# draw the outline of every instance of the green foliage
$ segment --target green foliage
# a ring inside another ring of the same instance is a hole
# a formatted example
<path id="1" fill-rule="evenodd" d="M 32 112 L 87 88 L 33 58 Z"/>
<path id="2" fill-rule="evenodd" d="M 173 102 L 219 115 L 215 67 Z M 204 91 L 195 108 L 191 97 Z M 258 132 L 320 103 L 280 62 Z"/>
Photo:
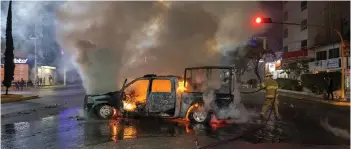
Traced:
<path id="1" fill-rule="evenodd" d="M 314 93 L 319 94 L 321 94 L 326 91 L 326 90 L 328 86 L 327 77 L 330 76 L 333 80 L 333 87 L 334 85 L 333 91 L 339 90 L 341 87 L 341 73 L 339 72 L 329 72 L 331 73 L 321 72 L 323 73 L 311 74 L 304 74 L 301 76 L 302 84 L 302 85 L 310 90 Z"/>
<path id="2" fill-rule="evenodd" d="M 308 63 L 313 61 L 313 59 L 309 60 L 302 60 L 297 62 L 289 63 L 288 63 L 286 67 L 282 68 L 283 70 L 283 72 L 281 73 L 294 74 L 295 76 L 299 76 L 303 73 L 308 72 L 309 67 L 308 64 Z"/>
<path id="3" fill-rule="evenodd" d="M 7 88 L 6 91 L 6 95 L 8 92 L 8 88 L 11 87 L 12 82 L 14 78 L 14 71 L 15 67 L 14 60 L 14 55 L 13 50 L 14 52 L 14 47 L 12 33 L 12 1 L 10 1 L 8 11 L 6 27 L 6 47 L 4 55 L 5 55 L 4 61 L 4 76 L 3 85 Z"/>
<path id="4" fill-rule="evenodd" d="M 280 89 L 290 90 L 297 91 L 302 91 L 302 87 L 300 83 L 300 81 L 292 79 L 282 78 L 277 78 L 276 80 Z"/>

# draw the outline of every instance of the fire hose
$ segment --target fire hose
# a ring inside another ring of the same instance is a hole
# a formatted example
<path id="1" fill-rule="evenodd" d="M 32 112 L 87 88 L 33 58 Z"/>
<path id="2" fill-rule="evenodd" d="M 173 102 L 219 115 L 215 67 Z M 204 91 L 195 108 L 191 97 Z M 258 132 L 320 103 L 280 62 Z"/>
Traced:
<path id="1" fill-rule="evenodd" d="M 269 113 L 268 117 L 263 124 L 262 124 L 258 127 L 256 128 L 241 134 L 233 137 L 226 140 L 219 141 L 215 143 L 200 147 L 198 145 L 198 141 L 197 136 L 195 141 L 197 149 L 206 149 L 208 148 L 217 146 L 223 144 L 229 143 L 229 142 L 237 140 L 243 137 L 248 134 L 254 133 L 260 130 L 265 127 L 265 126 L 268 122 L 274 109 L 273 110 L 274 106 L 274 105 L 276 101 L 276 93 L 273 102 L 272 100 L 273 104 L 270 109 L 271 109 L 270 113 Z M 266 88 L 262 88 L 258 90 L 253 92 L 242 92 L 245 93 L 254 93 L 264 89 Z"/>

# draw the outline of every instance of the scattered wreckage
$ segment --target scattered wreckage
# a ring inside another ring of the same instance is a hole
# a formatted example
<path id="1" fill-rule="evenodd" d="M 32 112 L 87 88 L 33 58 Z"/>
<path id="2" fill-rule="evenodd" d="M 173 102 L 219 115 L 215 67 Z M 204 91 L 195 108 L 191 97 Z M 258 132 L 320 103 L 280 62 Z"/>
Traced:
<path id="1" fill-rule="evenodd" d="M 222 107 L 226 107 L 233 101 L 234 97 L 232 93 L 234 89 L 233 68 L 224 66 L 207 66 L 203 67 L 194 67 L 185 69 L 183 77 L 175 76 L 159 76 L 152 74 L 146 75 L 127 83 L 126 79 L 121 90 L 99 95 L 86 95 L 84 101 L 84 108 L 90 113 L 92 113 L 102 119 L 109 119 L 118 114 L 122 114 L 122 116 L 128 116 L 132 115 L 139 116 L 150 116 L 166 118 L 181 118 L 189 120 L 196 123 L 207 123 L 210 121 L 212 114 L 217 114 L 216 111 L 210 110 L 204 110 L 204 94 L 206 94 L 204 90 L 204 83 L 211 78 L 217 77 L 220 83 L 220 89 L 214 90 L 213 96 L 214 100 L 212 100 L 210 105 L 216 105 L 216 108 L 209 108 L 212 109 L 217 109 Z"/>

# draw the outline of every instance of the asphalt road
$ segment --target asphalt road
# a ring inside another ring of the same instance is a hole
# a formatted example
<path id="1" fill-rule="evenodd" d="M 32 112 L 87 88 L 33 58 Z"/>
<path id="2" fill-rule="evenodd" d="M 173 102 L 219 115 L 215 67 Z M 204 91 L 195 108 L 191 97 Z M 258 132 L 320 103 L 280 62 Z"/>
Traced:
<path id="1" fill-rule="evenodd" d="M 282 116 L 282 120 L 278 121 L 272 119 L 261 129 L 255 132 L 248 132 L 259 126 L 256 121 L 258 112 L 263 101 L 263 93 L 259 93 L 248 95 L 242 95 L 243 102 L 251 113 L 252 119 L 249 123 L 243 124 L 235 124 L 219 126 L 191 125 L 185 122 L 178 120 L 167 120 L 146 118 L 140 119 L 129 119 L 105 121 L 99 120 L 88 120 L 81 117 L 83 116 L 82 107 L 84 92 L 81 88 L 68 88 L 70 89 L 48 90 L 44 90 L 40 91 L 42 98 L 33 100 L 14 103 L 1 104 L 2 119 L 1 134 L 1 148 L 8 149 L 41 149 L 92 148 L 90 149 L 111 148 L 158 149 L 176 149 L 181 148 L 192 149 L 196 149 L 196 140 L 199 147 L 237 136 L 243 136 L 238 140 L 216 146 L 215 148 L 263 148 L 261 149 L 282 148 L 286 149 L 293 148 L 349 148 L 350 116 L 350 112 L 349 108 L 338 107 L 296 100 L 280 97 L 280 112 Z"/>

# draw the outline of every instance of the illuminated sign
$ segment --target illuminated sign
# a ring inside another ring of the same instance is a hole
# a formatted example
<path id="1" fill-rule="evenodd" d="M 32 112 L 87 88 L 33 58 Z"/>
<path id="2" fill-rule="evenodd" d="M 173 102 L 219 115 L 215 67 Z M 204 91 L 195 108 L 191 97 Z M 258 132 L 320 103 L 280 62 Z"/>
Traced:
<path id="1" fill-rule="evenodd" d="M 14 58 L 14 63 L 17 64 L 25 64 L 26 63 L 28 59 L 26 59 Z"/>

